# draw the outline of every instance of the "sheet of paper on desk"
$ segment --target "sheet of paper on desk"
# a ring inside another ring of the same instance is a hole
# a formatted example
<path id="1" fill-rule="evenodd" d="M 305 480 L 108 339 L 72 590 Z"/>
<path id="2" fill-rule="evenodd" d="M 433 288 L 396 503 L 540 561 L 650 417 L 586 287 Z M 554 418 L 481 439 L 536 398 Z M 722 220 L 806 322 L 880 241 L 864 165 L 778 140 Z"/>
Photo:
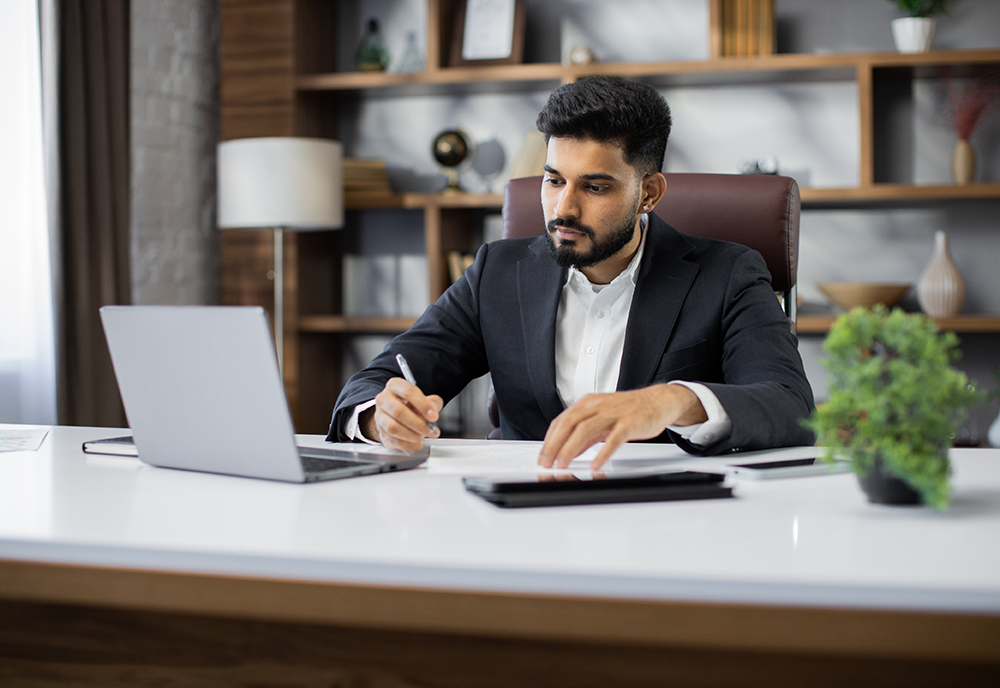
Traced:
<path id="1" fill-rule="evenodd" d="M 461 442 L 434 443 L 427 464 L 428 471 L 432 472 L 468 475 L 479 474 L 493 475 L 505 473 L 576 473 L 589 470 L 589 464 L 603 445 L 595 445 L 573 460 L 568 469 L 558 470 L 542 468 L 536 463 L 542 442 L 514 441 L 474 442 L 465 443 Z M 639 470 L 647 470 L 658 467 L 669 468 L 672 461 L 690 457 L 674 445 L 626 444 L 617 451 L 603 472 L 625 472 Z"/>
<path id="2" fill-rule="evenodd" d="M 47 434 L 48 430 L 43 428 L 35 428 L 31 429 L 0 429 L 0 452 L 11 451 L 36 451 L 40 447 L 42 442 Z"/>

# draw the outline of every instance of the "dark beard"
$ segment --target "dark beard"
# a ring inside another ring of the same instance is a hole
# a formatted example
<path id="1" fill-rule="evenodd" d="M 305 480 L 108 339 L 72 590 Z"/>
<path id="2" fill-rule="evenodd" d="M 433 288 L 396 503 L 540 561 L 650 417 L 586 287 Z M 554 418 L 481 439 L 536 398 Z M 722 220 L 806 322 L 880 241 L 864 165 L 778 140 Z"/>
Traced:
<path id="1" fill-rule="evenodd" d="M 596 241 L 594 231 L 590 227 L 570 219 L 554 218 L 547 223 L 546 241 L 550 254 L 558 266 L 565 268 L 572 267 L 579 269 L 590 267 L 607 259 L 616 254 L 632 240 L 635 230 L 634 208 L 633 212 L 626 215 L 621 224 L 612 231 L 601 241 Z M 579 252 L 565 242 L 557 246 L 551 234 L 557 226 L 572 229 L 583 233 L 591 239 L 592 243 L 590 250 L 584 253 Z"/>

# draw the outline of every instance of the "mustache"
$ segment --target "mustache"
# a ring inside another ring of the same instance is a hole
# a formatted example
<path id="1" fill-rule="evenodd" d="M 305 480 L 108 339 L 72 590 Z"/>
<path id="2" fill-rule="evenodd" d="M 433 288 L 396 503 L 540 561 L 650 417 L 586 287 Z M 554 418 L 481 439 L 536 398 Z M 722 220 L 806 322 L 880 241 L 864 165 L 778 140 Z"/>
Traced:
<path id="1" fill-rule="evenodd" d="M 580 232 L 592 239 L 594 238 L 594 232 L 590 227 L 574 219 L 570 218 L 554 217 L 546 223 L 546 227 L 550 235 L 558 227 L 562 227 Z"/>

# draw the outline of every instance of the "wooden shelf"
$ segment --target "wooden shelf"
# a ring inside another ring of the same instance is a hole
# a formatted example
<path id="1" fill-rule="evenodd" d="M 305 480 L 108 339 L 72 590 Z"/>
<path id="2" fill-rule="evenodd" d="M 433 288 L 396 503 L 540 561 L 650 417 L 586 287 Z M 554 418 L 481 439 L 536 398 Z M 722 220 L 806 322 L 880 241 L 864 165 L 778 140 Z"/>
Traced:
<path id="1" fill-rule="evenodd" d="M 502 90 L 508 85 L 538 83 L 540 88 L 555 82 L 570 82 L 589 75 L 610 75 L 649 79 L 659 83 L 687 85 L 792 81 L 799 80 L 854 80 L 861 70 L 908 70 L 910 76 L 927 77 L 954 73 L 959 74 L 1000 63 L 1000 50 L 985 49 L 981 50 L 943 50 L 920 54 L 875 53 L 782 54 L 754 57 L 732 57 L 701 60 L 626 63 L 620 62 L 565 66 L 555 63 L 430 69 L 417 74 L 342 72 L 298 75 L 294 80 L 298 92 L 323 91 L 347 92 L 360 91 L 414 93 L 455 91 L 455 87 L 471 92 L 482 90 Z"/>
<path id="2" fill-rule="evenodd" d="M 960 333 L 1000 333 L 1000 315 L 961 315 L 956 317 L 935 319 L 940 329 Z M 797 318 L 797 331 L 798 335 L 809 334 L 826 334 L 838 315 L 802 315 Z"/>
<path id="3" fill-rule="evenodd" d="M 417 318 L 409 317 L 361 317 L 330 315 L 303 315 L 298 317 L 298 331 L 312 333 L 398 333 L 406 330 L 414 324 Z"/>
<path id="4" fill-rule="evenodd" d="M 952 184 L 929 185 L 887 184 L 881 183 L 856 187 L 836 188 L 800 188 L 802 202 L 804 207 L 817 207 L 841 205 L 878 204 L 889 204 L 898 203 L 910 205 L 914 202 L 952 200 L 1000 199 L 1000 183 L 978 183 L 961 186 Z"/>
<path id="5" fill-rule="evenodd" d="M 416 193 L 396 194 L 366 194 L 355 193 L 345 195 L 345 205 L 347 209 L 352 210 L 383 208 L 404 208 L 415 209 L 438 208 L 494 208 L 498 209 L 502 207 L 503 196 L 499 194 L 458 193 L 450 194 L 420 194 Z"/>

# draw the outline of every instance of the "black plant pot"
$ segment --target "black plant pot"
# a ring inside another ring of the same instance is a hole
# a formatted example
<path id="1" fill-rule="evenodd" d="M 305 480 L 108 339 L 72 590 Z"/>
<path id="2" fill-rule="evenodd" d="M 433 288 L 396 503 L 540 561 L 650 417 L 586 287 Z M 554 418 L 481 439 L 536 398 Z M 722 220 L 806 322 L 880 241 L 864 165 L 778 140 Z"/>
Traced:
<path id="1" fill-rule="evenodd" d="M 880 459 L 876 457 L 874 465 L 866 476 L 857 476 L 860 484 L 870 503 L 893 505 L 917 505 L 922 504 L 921 495 L 908 484 L 887 470 Z"/>

